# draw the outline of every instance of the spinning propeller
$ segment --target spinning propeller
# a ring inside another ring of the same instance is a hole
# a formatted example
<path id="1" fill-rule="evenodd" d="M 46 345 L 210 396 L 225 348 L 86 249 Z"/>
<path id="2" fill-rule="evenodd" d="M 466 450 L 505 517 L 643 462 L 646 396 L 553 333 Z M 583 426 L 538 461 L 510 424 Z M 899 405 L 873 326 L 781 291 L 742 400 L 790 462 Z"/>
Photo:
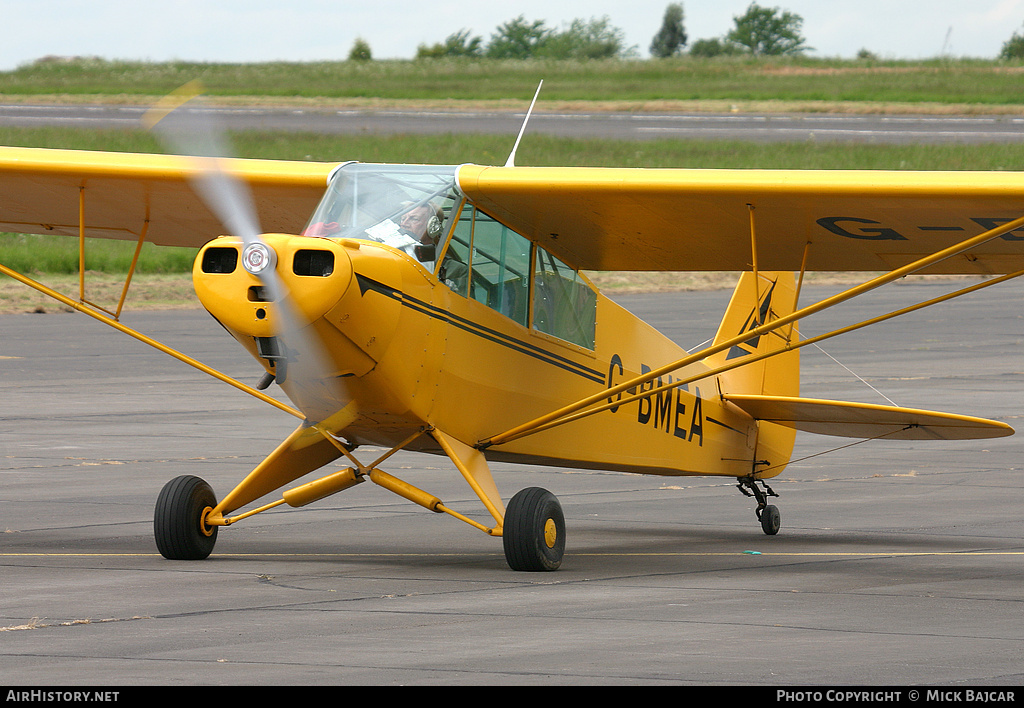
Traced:
<path id="1" fill-rule="evenodd" d="M 225 169 L 223 159 L 228 153 L 224 132 L 215 123 L 215 114 L 196 105 L 201 94 L 199 83 L 191 82 L 163 100 L 144 117 L 144 125 L 160 137 L 167 148 L 191 161 L 193 188 L 229 233 L 241 239 L 243 246 L 241 262 L 244 268 L 260 280 L 266 299 L 274 306 L 268 317 L 273 317 L 275 378 L 311 424 L 322 424 L 335 434 L 354 419 L 355 404 L 339 376 L 334 373 L 322 342 L 311 323 L 305 321 L 277 270 L 277 255 L 273 247 L 263 240 L 255 207 L 248 186 Z"/>

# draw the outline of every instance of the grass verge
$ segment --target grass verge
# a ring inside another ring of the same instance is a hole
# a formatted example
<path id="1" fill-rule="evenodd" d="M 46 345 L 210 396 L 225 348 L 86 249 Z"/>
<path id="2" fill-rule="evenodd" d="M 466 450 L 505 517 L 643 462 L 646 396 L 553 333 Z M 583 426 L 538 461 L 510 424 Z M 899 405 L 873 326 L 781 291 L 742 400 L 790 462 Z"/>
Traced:
<path id="1" fill-rule="evenodd" d="M 201 307 L 195 295 L 190 274 L 141 274 L 133 279 L 125 306 L 125 311 L 180 309 L 192 309 Z M 72 309 L 8 277 L 0 276 L 0 314 L 14 314 L 71 312 Z M 124 283 L 124 275 L 89 272 L 86 281 L 86 299 L 108 310 L 114 310 L 120 298 Z M 37 274 L 30 277 L 74 300 L 78 300 L 79 290 L 79 279 L 77 274 Z"/>
<path id="2" fill-rule="evenodd" d="M 775 101 L 821 103 L 851 102 L 989 105 L 1024 105 L 1024 95 L 1019 78 L 1024 68 L 1020 62 L 939 59 L 926 61 L 856 61 L 802 57 L 725 57 L 705 60 L 688 56 L 665 60 L 393 60 L 362 62 L 277 62 L 238 64 L 172 62 L 161 63 L 109 61 L 94 58 L 42 61 L 0 73 L 0 94 L 27 96 L 71 94 L 79 97 L 97 95 L 162 96 L 193 79 L 201 79 L 208 94 L 219 97 L 253 96 L 317 100 L 354 99 L 438 101 L 528 101 L 542 78 L 545 84 L 541 103 L 628 101 L 635 105 L 660 101 Z"/>

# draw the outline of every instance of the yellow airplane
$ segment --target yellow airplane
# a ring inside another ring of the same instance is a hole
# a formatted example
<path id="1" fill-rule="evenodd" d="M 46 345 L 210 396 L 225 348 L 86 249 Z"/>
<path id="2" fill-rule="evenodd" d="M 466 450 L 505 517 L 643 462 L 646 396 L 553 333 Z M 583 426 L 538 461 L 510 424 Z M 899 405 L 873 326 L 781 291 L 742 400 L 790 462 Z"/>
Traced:
<path id="1" fill-rule="evenodd" d="M 518 571 L 557 570 L 565 549 L 565 521 L 556 497 L 541 488 L 523 489 L 505 503 L 487 463 L 497 461 L 674 476 L 709 475 L 736 479 L 741 492 L 757 498 L 757 516 L 765 534 L 778 533 L 781 517 L 766 482 L 786 468 L 797 430 L 867 439 L 966 439 L 1011 435 L 1007 424 L 974 417 L 896 407 L 803 398 L 798 390 L 800 347 L 1024 274 L 1024 172 L 958 173 L 569 168 L 461 165 L 440 166 L 221 159 L 0 147 L 0 231 L 65 234 L 79 238 L 83 265 L 78 299 L 61 294 L 5 266 L 0 271 L 297 417 L 299 427 L 220 501 L 203 479 L 185 475 L 168 482 L 157 499 L 154 524 L 157 547 L 169 559 L 203 559 L 212 552 L 219 529 L 280 505 L 300 507 L 368 480 L 435 512 L 449 514 L 502 541 L 507 563 Z M 201 303 L 263 369 L 263 381 L 251 388 L 120 323 L 124 295 L 112 311 L 85 298 L 84 252 L 87 236 L 199 248 L 192 276 Z M 741 275 L 712 344 L 689 353 L 597 291 L 583 270 L 734 271 Z M 912 273 L 957 273 L 993 276 L 943 296 L 809 339 L 799 338 L 798 320 Z M 428 491 L 385 471 L 389 457 L 401 449 L 446 456 L 484 505 L 478 519 L 458 513 Z M 811 305 L 798 305 L 804 273 L 817 270 L 875 272 L 863 284 Z M 292 406 L 263 392 L 272 382 L 282 388 Z M 341 458 L 345 462 L 307 482 L 297 481 Z M 359 452 L 362 445 L 387 450 L 371 461 Z"/>

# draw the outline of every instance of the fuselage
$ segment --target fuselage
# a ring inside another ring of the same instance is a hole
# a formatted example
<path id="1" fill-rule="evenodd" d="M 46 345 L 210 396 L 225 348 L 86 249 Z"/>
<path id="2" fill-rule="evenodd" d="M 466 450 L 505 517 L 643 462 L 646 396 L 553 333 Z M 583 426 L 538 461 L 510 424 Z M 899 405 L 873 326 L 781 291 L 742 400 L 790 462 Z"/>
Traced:
<path id="1" fill-rule="evenodd" d="M 407 248 L 366 236 L 385 233 L 381 227 L 359 229 L 363 238 L 326 234 L 322 216 L 315 216 L 305 236 L 267 235 L 262 238 L 277 254 L 276 271 L 288 294 L 280 304 L 267 297 L 260 280 L 239 264 L 244 244 L 232 236 L 214 240 L 200 252 L 193 272 L 197 293 L 208 310 L 269 372 L 278 374 L 278 384 L 303 411 L 321 422 L 354 400 L 355 416 L 335 432 L 355 444 L 396 445 L 424 427 L 436 427 L 470 446 L 686 355 L 679 346 L 601 294 L 583 277 L 463 202 L 455 189 L 441 198 L 444 223 L 429 249 Z M 662 474 L 746 476 L 751 472 L 758 436 L 758 424 L 742 411 L 722 401 L 717 378 L 704 378 L 556 427 L 488 448 L 488 458 L 526 463 Z M 295 318 L 326 352 L 327 368 L 316 396 L 309 397 L 308 383 L 279 370 L 282 360 L 274 358 L 274 340 L 284 329 L 284 317 Z M 699 363 L 639 387 L 639 394 L 675 377 L 699 375 L 706 365 Z M 429 435 L 419 439 L 424 451 L 437 452 Z M 608 399 L 613 403 L 630 394 L 626 391 Z M 313 398 L 314 413 L 302 405 Z"/>

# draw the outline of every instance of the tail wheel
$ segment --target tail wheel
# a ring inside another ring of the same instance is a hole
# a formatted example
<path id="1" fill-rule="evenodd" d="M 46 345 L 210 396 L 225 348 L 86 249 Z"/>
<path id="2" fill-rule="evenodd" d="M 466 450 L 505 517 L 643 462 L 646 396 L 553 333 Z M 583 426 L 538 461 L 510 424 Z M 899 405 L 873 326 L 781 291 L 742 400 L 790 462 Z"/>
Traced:
<path id="1" fill-rule="evenodd" d="M 760 521 L 763 532 L 767 535 L 775 535 L 779 532 L 781 525 L 781 517 L 779 509 L 773 505 L 766 505 L 764 509 L 760 511 Z"/>
<path id="2" fill-rule="evenodd" d="M 561 563 L 565 546 L 565 526 L 563 513 L 556 497 L 545 489 L 533 487 L 521 490 L 510 501 L 506 509 L 503 526 L 503 546 L 507 562 L 514 571 L 552 571 L 558 569 Z"/>
<path id="3" fill-rule="evenodd" d="M 737 488 L 746 496 L 756 498 L 758 505 L 755 512 L 764 533 L 771 536 L 779 532 L 781 525 L 781 514 L 776 506 L 767 504 L 768 497 L 779 497 L 763 480 L 756 479 L 752 476 L 738 478 Z M 764 488 L 763 492 L 757 485 L 758 481 Z"/>
<path id="4" fill-rule="evenodd" d="M 201 560 L 209 556 L 216 542 L 217 526 L 207 526 L 204 521 L 206 513 L 217 505 L 213 489 L 202 478 L 186 475 L 173 479 L 164 486 L 157 499 L 154 515 L 154 534 L 158 549 L 165 558 L 173 560 Z"/>

